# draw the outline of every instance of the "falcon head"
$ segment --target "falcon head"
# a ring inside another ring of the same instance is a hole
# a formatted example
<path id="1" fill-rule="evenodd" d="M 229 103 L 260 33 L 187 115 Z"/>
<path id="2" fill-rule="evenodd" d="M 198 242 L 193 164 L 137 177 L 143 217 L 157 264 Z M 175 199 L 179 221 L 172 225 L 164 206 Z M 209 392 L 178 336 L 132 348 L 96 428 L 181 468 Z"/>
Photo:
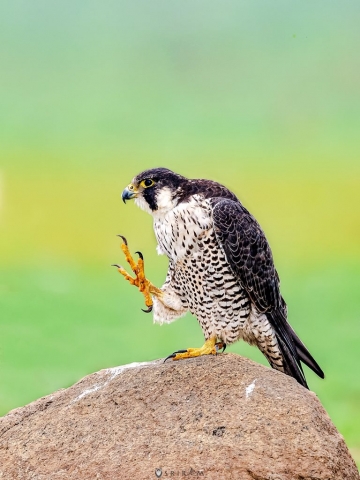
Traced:
<path id="1" fill-rule="evenodd" d="M 135 203 L 141 208 L 151 214 L 161 213 L 165 213 L 175 207 L 183 197 L 186 186 L 189 181 L 184 177 L 169 170 L 164 168 L 156 168 L 144 171 L 133 178 L 132 182 L 126 187 L 122 193 L 122 198 L 124 202 L 130 199 L 135 199 Z"/>

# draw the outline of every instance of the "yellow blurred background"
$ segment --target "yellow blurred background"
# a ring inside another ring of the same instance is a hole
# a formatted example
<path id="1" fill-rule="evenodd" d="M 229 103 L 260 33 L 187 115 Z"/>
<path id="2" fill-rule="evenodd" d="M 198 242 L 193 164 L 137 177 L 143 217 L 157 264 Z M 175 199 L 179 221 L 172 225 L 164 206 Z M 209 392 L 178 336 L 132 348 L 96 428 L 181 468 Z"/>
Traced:
<path id="1" fill-rule="evenodd" d="M 142 313 L 143 298 L 120 278 L 110 264 L 123 261 L 116 234 L 125 234 L 132 249 L 144 253 L 148 277 L 160 287 L 166 272 L 167 260 L 156 255 L 151 218 L 130 203 L 123 205 L 119 195 L 134 175 L 147 168 L 164 166 L 189 177 L 213 178 L 231 188 L 262 224 L 272 247 L 291 323 L 327 374 L 323 382 L 306 370 L 310 386 L 317 394 L 360 462 L 360 379 L 359 375 L 360 309 L 360 143 L 360 4 L 356 2 L 313 2 L 159 1 L 14 1 L 0 6 L 0 134 L 0 414 L 70 384 L 92 371 L 128 362 L 155 359 L 180 348 L 201 345 L 203 338 L 196 320 L 189 316 L 168 326 L 153 326 L 151 317 Z M 239 343 L 229 349 L 266 364 L 266 360 L 255 349 Z"/>

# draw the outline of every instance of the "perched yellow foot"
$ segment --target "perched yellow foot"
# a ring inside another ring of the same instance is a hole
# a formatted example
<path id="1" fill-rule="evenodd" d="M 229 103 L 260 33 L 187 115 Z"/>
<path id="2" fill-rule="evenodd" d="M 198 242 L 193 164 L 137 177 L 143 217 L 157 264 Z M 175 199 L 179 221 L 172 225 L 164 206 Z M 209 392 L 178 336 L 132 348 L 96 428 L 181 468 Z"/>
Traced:
<path id="1" fill-rule="evenodd" d="M 148 308 L 144 312 L 148 313 L 152 311 L 153 303 L 151 293 L 160 297 L 162 295 L 162 291 L 153 285 L 150 281 L 146 279 L 144 271 L 144 263 L 143 256 L 141 252 L 134 252 L 139 255 L 139 259 L 135 261 L 130 253 L 127 242 L 126 238 L 120 235 L 118 236 L 122 238 L 123 242 L 121 248 L 125 255 L 126 260 L 130 266 L 132 271 L 135 275 L 135 278 L 131 277 L 121 265 L 114 264 L 118 269 L 118 270 L 131 285 L 135 285 L 144 296 L 145 298 L 145 303 Z"/>
<path id="2" fill-rule="evenodd" d="M 211 337 L 213 338 L 208 339 L 202 347 L 198 348 L 190 348 L 186 350 L 180 350 L 175 352 L 167 357 L 165 361 L 171 358 L 174 360 L 177 360 L 211 354 L 215 355 L 221 349 L 225 350 L 226 344 L 222 342 L 216 342 L 216 337 Z"/>

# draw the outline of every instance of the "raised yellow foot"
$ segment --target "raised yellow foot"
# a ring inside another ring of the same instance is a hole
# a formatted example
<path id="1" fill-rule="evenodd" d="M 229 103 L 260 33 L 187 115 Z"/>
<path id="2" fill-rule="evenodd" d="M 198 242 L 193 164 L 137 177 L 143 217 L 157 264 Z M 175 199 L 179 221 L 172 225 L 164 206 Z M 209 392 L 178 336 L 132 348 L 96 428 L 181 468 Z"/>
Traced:
<path id="1" fill-rule="evenodd" d="M 132 270 L 135 275 L 135 278 L 131 277 L 121 265 L 115 264 L 112 266 L 116 266 L 118 270 L 131 285 L 135 285 L 144 296 L 145 298 L 145 303 L 148 308 L 145 310 L 141 309 L 146 313 L 152 312 L 153 304 L 151 293 L 160 297 L 162 295 L 162 291 L 153 285 L 150 281 L 146 279 L 144 271 L 144 263 L 143 256 L 141 252 L 134 252 L 139 255 L 139 259 L 135 261 L 129 251 L 127 241 L 125 237 L 121 235 L 118 235 L 123 241 L 121 248 L 125 255 L 126 260 L 129 264 Z"/>
<path id="2" fill-rule="evenodd" d="M 166 358 L 164 362 L 169 359 L 177 360 L 211 354 L 215 355 L 221 349 L 225 350 L 226 344 L 222 342 L 216 342 L 216 337 L 211 337 L 213 338 L 208 339 L 202 347 L 198 348 L 191 348 L 184 350 L 180 350 L 173 353 Z"/>

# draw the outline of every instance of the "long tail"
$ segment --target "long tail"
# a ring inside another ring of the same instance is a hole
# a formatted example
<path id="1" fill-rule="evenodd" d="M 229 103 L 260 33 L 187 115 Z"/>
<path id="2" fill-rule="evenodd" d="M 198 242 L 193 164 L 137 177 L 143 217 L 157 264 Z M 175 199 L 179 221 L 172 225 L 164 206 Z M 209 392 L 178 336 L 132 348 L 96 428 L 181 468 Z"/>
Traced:
<path id="1" fill-rule="evenodd" d="M 315 360 L 302 342 L 297 335 L 290 325 L 289 326 L 292 333 L 294 343 L 299 357 L 301 361 L 317 374 L 320 378 L 324 379 L 325 377 L 324 373 L 321 368 Z"/>
<path id="2" fill-rule="evenodd" d="M 275 330 L 277 339 L 282 353 L 284 370 L 286 374 L 293 377 L 302 385 L 306 388 L 308 387 L 302 367 L 301 362 L 302 362 L 315 372 L 319 377 L 324 378 L 324 374 L 322 370 L 286 320 L 286 318 L 281 310 L 271 312 L 267 312 L 266 315 L 273 326 Z"/>

